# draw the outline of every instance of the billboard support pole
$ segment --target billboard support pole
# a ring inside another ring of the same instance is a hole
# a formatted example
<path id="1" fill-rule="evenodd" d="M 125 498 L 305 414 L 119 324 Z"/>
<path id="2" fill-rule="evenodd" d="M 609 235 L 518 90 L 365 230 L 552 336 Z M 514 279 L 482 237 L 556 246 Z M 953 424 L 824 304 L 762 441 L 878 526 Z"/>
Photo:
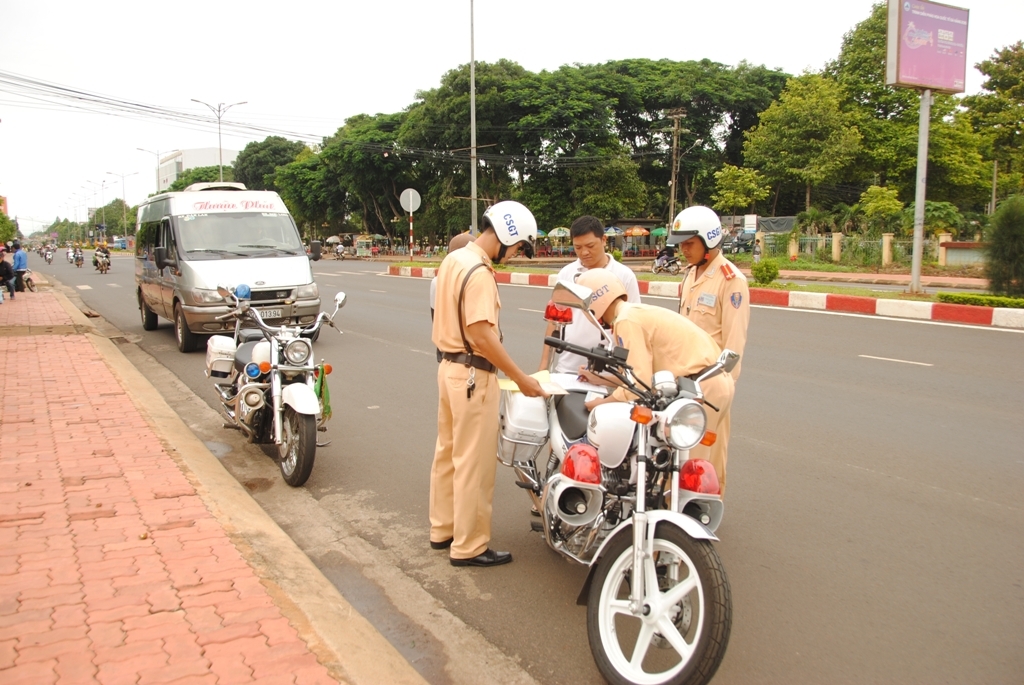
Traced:
<path id="1" fill-rule="evenodd" d="M 919 133 L 917 163 L 915 201 L 912 267 L 911 276 L 910 293 L 917 294 L 922 292 L 920 281 L 922 261 L 926 189 L 928 148 L 929 142 L 930 112 L 932 100 L 931 89 L 924 89 L 921 94 L 920 105 Z"/>

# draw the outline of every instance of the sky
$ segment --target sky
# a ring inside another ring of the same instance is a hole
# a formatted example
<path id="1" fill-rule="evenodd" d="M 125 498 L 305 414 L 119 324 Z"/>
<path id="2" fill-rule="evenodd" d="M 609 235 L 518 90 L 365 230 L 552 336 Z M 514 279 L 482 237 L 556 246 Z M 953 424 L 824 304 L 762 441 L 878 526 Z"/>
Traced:
<path id="1" fill-rule="evenodd" d="M 222 119 L 321 137 L 332 134 L 352 114 L 400 111 L 414 101 L 416 92 L 436 87 L 445 72 L 470 61 L 470 0 L 337 0 L 333 2 L 194 0 L 156 3 L 151 0 L 0 0 L 0 70 L 74 89 L 203 115 L 210 112 L 192 98 L 213 104 L 243 102 Z M 477 61 L 513 60 L 532 71 L 630 58 L 696 60 L 705 58 L 733 66 L 742 60 L 795 74 L 818 69 L 837 56 L 843 35 L 870 14 L 872 0 L 808 0 L 701 2 L 690 0 L 517 0 L 474 0 L 475 54 Z M 195 125 L 150 118 L 114 116 L 43 104 L 20 95 L 0 91 L 0 191 L 26 234 L 44 228 L 58 216 L 85 220 L 85 210 L 123 196 L 133 206 L 155 190 L 156 152 L 217 146 L 216 124 Z M 978 92 L 983 78 L 972 66 L 1024 37 L 1024 3 L 1019 0 L 966 0 L 952 3 L 970 8 L 967 93 Z M 267 134 L 223 134 L 223 148 L 238 150 Z"/>

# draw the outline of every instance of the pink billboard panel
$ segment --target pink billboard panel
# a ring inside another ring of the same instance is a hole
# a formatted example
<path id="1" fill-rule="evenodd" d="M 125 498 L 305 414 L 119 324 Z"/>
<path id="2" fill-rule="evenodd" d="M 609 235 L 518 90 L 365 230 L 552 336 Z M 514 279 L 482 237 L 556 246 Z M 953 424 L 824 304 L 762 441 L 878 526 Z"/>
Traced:
<path id="1" fill-rule="evenodd" d="M 922 89 L 926 88 L 949 93 L 964 93 L 967 64 L 966 53 L 969 10 L 924 0 L 889 0 L 888 15 L 887 84 Z"/>

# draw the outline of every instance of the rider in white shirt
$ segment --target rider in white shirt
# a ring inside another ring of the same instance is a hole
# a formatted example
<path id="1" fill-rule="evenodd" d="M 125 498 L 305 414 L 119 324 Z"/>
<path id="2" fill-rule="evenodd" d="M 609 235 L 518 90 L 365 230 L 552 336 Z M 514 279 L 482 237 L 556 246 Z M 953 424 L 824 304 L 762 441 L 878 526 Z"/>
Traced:
<path id="1" fill-rule="evenodd" d="M 579 275 L 590 269 L 599 268 L 607 269 L 621 281 L 625 289 L 628 303 L 641 303 L 636 276 L 629 267 L 616 261 L 611 254 L 605 252 L 604 225 L 598 218 L 584 215 L 574 221 L 570 229 L 570 234 L 578 259 L 559 270 L 558 281 L 575 282 Z M 593 325 L 583 319 L 581 312 L 573 309 L 574 321 L 564 328 L 564 339 L 573 344 L 590 348 L 600 344 L 600 333 Z M 578 355 L 567 352 L 558 353 L 544 344 L 540 364 L 541 371 L 548 368 L 551 353 L 557 356 L 552 373 L 578 373 L 580 366 L 586 366 L 588 360 Z M 545 336 L 553 334 L 554 325 L 549 323 Z"/>

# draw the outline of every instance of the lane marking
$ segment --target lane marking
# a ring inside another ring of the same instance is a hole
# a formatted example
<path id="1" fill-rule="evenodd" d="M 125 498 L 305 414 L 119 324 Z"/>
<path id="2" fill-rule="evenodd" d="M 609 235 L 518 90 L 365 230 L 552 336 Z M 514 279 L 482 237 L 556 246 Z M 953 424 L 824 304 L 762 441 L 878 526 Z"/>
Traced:
<path id="1" fill-rule="evenodd" d="M 862 358 L 909 364 L 930 367 L 934 366 L 934 364 L 905 360 L 867 355 L 857 355 Z"/>
<path id="2" fill-rule="evenodd" d="M 545 313 L 545 310 L 540 310 L 525 308 L 519 308 L 520 311 L 524 311 L 534 313 Z"/>
<path id="3" fill-rule="evenodd" d="M 78 285 L 77 288 L 81 290 L 88 290 L 92 289 L 92 287 L 88 285 Z"/>
<path id="4" fill-rule="evenodd" d="M 387 293 L 387 291 L 382 290 L 378 290 L 370 289 L 370 292 L 381 293 Z"/>
<path id="5" fill-rule="evenodd" d="M 110 287 L 118 288 L 123 287 L 119 284 L 115 283 L 108 283 L 106 284 Z"/>
<path id="6" fill-rule="evenodd" d="M 374 406 L 369 406 L 366 408 L 372 410 L 376 409 L 378 409 L 381 407 L 378 405 L 372 405 Z"/>
<path id="7" fill-rule="evenodd" d="M 361 276 L 366 274 L 363 272 L 337 271 L 339 272 L 314 272 L 314 275 L 327 276 L 333 276 L 341 274 L 353 275 L 357 275 Z"/>
<path id="8" fill-rule="evenodd" d="M 788 307 L 783 307 L 768 305 L 752 305 L 751 308 L 763 309 L 783 312 L 837 316 L 868 319 L 883 322 L 897 322 L 969 329 L 1008 333 L 1024 334 L 1024 329 L 1015 329 L 990 326 L 975 325 L 916 319 L 910 319 L 844 312 L 824 310 L 810 310 Z M 678 300 L 678 297 L 660 299 L 669 299 Z"/>

